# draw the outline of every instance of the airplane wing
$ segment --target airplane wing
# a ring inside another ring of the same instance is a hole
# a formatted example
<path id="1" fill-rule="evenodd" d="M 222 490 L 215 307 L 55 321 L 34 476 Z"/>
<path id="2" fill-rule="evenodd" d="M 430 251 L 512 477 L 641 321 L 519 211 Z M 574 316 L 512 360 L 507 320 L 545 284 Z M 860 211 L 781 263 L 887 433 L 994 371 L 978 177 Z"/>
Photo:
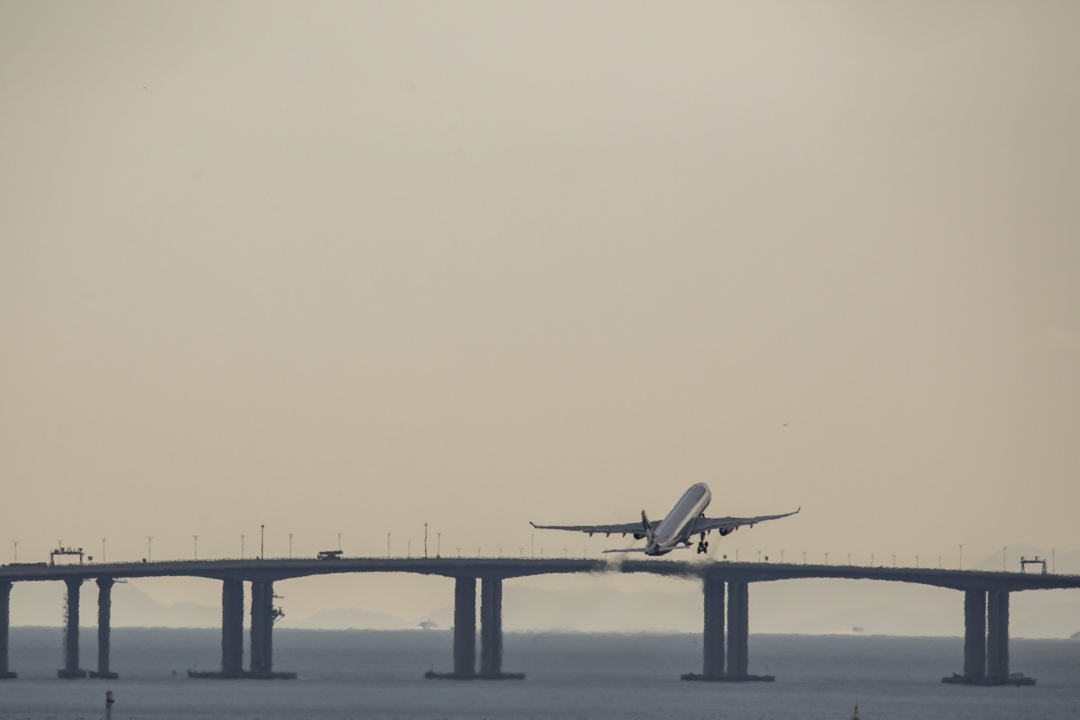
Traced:
<path id="1" fill-rule="evenodd" d="M 801 507 L 795 511 L 784 514 L 743 518 L 734 517 L 712 518 L 699 517 L 694 520 L 693 529 L 689 534 L 694 535 L 715 530 L 719 530 L 723 536 L 742 526 L 752 526 L 760 522 L 788 517 L 800 512 Z"/>
<path id="2" fill-rule="evenodd" d="M 643 525 L 641 521 L 633 523 L 606 525 L 560 526 L 544 526 L 529 522 L 535 529 L 551 529 L 584 532 L 591 536 L 594 534 L 603 534 L 607 535 L 616 534 L 633 534 L 631 533 L 643 534 Z M 661 522 L 658 521 L 650 521 L 650 525 L 654 531 Z"/>

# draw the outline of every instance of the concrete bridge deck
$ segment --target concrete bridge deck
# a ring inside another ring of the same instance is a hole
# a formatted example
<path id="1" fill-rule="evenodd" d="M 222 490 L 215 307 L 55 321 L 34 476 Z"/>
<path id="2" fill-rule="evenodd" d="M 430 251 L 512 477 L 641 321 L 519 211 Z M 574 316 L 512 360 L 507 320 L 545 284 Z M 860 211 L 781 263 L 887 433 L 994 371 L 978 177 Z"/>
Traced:
<path id="1" fill-rule="evenodd" d="M 1080 588 L 1080 575 L 1068 575 L 902 567 L 713 561 L 696 562 L 661 559 L 610 561 L 591 559 L 453 558 L 398 558 L 358 557 L 327 560 L 295 558 L 196 560 L 55 565 L 22 563 L 0 566 L 0 582 L 88 580 L 103 578 L 121 579 L 155 577 L 198 577 L 210 579 L 272 582 L 318 575 L 353 573 L 403 573 L 480 578 L 489 577 L 506 579 L 547 574 L 590 573 L 642 573 L 682 577 L 719 577 L 738 582 L 759 582 L 810 578 L 859 579 L 913 583 L 960 590 L 1011 591 Z"/>
<path id="2" fill-rule="evenodd" d="M 548 574 L 585 573 L 645 573 L 702 580 L 704 616 L 703 673 L 684 675 L 687 680 L 769 680 L 748 674 L 749 584 L 756 582 L 817 578 L 907 582 L 953 589 L 965 592 L 965 671 L 944 681 L 977 685 L 1010 683 L 1008 652 L 1008 594 L 1016 591 L 1080 587 L 1080 576 L 924 568 L 654 559 L 609 561 L 588 559 L 478 558 L 367 558 L 322 559 L 296 558 L 201 560 L 55 565 L 22 563 L 0 566 L 0 678 L 15 678 L 8 666 L 9 597 L 14 582 L 63 581 L 67 587 L 67 611 L 64 650 L 65 667 L 57 671 L 60 678 L 116 677 L 109 667 L 112 586 L 117 579 L 152 577 L 200 577 L 222 581 L 222 659 L 220 672 L 192 674 L 196 677 L 245 678 L 287 678 L 295 675 L 273 671 L 274 582 L 318 575 L 368 572 L 439 575 L 455 579 L 454 670 L 447 674 L 429 673 L 429 677 L 500 679 L 523 679 L 524 674 L 502 672 L 502 581 L 512 578 Z M 91 673 L 81 669 L 79 654 L 79 596 L 82 583 L 90 579 L 98 585 L 98 668 Z M 250 666 L 243 669 L 245 584 L 250 584 Z M 481 581 L 480 671 L 476 671 L 476 582 Z"/>

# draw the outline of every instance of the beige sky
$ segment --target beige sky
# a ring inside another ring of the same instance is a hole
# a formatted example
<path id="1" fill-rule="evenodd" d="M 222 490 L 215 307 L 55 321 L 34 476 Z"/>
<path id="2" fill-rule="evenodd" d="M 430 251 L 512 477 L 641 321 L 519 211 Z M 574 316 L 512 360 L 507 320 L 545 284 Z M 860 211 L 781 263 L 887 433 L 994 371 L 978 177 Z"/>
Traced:
<path id="1" fill-rule="evenodd" d="M 1076 548 L 1080 481 L 1080 6 L 1076 3 L 615 3 L 0 3 L 0 559 L 41 560 L 58 540 L 95 549 L 108 536 L 109 559 L 143 558 L 151 535 L 156 559 L 190 557 L 196 533 L 202 557 L 238 555 L 242 532 L 250 555 L 265 522 L 268 554 L 310 553 L 342 543 L 348 554 L 396 553 L 418 552 L 426 520 L 447 553 L 516 553 L 531 542 L 528 522 L 631 522 L 643 508 L 660 517 L 690 482 L 710 483 L 715 514 L 803 513 L 714 543 L 721 552 L 883 555 L 980 558 L 1009 543 Z M 549 554 L 609 548 L 602 539 L 538 532 L 535 543 Z M 426 592 L 427 581 L 386 582 L 389 595 Z"/>

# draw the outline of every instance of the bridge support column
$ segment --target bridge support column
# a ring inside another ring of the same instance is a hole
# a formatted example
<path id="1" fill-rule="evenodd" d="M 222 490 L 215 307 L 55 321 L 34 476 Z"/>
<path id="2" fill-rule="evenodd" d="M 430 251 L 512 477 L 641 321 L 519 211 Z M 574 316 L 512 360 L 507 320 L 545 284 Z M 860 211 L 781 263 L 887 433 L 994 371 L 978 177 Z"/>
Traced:
<path id="1" fill-rule="evenodd" d="M 721 578 L 705 577 L 703 590 L 704 602 L 703 651 L 703 675 L 707 678 L 719 678 L 725 675 L 725 612 L 724 608 L 725 598 L 725 585 Z"/>
<path id="2" fill-rule="evenodd" d="M 9 671 L 9 660 L 10 594 L 12 586 L 12 582 L 1 582 L 0 587 L 0 679 L 12 679 L 16 677 L 16 673 Z"/>
<path id="3" fill-rule="evenodd" d="M 240 677 L 243 673 L 244 640 L 243 636 L 244 604 L 244 584 L 242 580 L 224 580 L 222 591 L 222 646 L 221 675 L 228 677 Z"/>
<path id="4" fill-rule="evenodd" d="M 478 677 L 476 671 L 476 577 L 471 577 L 455 577 L 453 644 L 453 673 L 438 673 L 432 670 L 425 673 L 426 679 L 474 679 Z M 485 592 L 492 592 L 489 588 L 485 580 Z M 501 604 L 501 584 L 498 593 Z M 492 607 L 489 601 L 484 609 Z M 501 608 L 500 611 L 500 630 L 501 634 Z"/>
<path id="5" fill-rule="evenodd" d="M 252 581 L 251 588 L 250 671 L 252 675 L 266 676 L 272 673 L 272 638 L 273 614 L 273 591 L 271 582 Z"/>
<path id="6" fill-rule="evenodd" d="M 259 679 L 296 679 L 296 672 L 274 672 L 273 667 L 273 625 L 277 615 L 273 604 L 274 596 L 273 581 L 251 581 L 251 605 L 250 670 L 248 674 L 241 676 Z"/>
<path id="7" fill-rule="evenodd" d="M 481 585 L 481 657 L 479 678 L 484 679 L 524 679 L 524 673 L 502 673 L 502 578 L 483 578 Z"/>
<path id="8" fill-rule="evenodd" d="M 96 582 L 98 586 L 98 655 L 97 670 L 89 673 L 90 678 L 113 679 L 118 679 L 118 674 L 110 671 L 111 615 L 111 591 L 114 584 L 114 578 L 98 578 Z"/>
<path id="9" fill-rule="evenodd" d="M 502 578 L 484 578 L 481 582 L 481 651 L 480 676 L 484 678 L 496 678 L 501 675 L 502 653 L 501 605 L 502 599 Z"/>
<path id="10" fill-rule="evenodd" d="M 682 676 L 682 680 L 695 680 L 714 681 L 725 680 L 725 613 L 724 607 L 725 597 L 725 585 L 722 577 L 705 576 L 703 583 L 704 615 L 703 634 L 703 668 L 701 676 L 690 672 Z"/>
<path id="11" fill-rule="evenodd" d="M 992 591 L 988 594 L 987 633 L 987 667 L 986 678 L 988 682 L 999 684 L 1007 682 L 1009 674 L 1008 634 L 1009 614 L 1009 593 L 1004 591 Z"/>
<path id="12" fill-rule="evenodd" d="M 476 612 L 476 578 L 457 578 L 455 584 L 454 637 L 454 661 L 453 676 L 457 678 L 471 678 L 475 676 Z"/>
<path id="13" fill-rule="evenodd" d="M 748 676 L 748 583 L 729 583 L 728 590 L 727 679 L 742 679 Z"/>
<path id="14" fill-rule="evenodd" d="M 64 637 L 65 659 L 65 667 L 57 672 L 59 678 L 68 679 L 85 678 L 87 673 L 79 668 L 79 612 L 80 590 L 83 578 L 71 578 L 66 580 L 66 624 Z"/>
<path id="15" fill-rule="evenodd" d="M 981 682 L 986 675 L 986 619 L 987 595 L 985 591 L 977 590 L 967 590 L 965 594 L 965 627 L 964 670 L 963 677 L 969 682 Z"/>

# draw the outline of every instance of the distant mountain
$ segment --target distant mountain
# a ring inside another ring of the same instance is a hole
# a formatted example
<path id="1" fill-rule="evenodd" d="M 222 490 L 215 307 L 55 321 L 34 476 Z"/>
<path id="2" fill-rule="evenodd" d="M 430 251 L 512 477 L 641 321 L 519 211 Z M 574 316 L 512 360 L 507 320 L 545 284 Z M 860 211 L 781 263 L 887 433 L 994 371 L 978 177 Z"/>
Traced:
<path id="1" fill-rule="evenodd" d="M 221 627 L 221 608 L 185 602 L 168 605 L 159 603 L 130 583 L 117 582 L 112 591 L 112 623 L 114 627 Z M 13 585 L 10 608 L 10 623 L 15 626 L 62 626 L 64 621 L 65 588 L 61 582 L 20 582 Z M 80 619 L 83 626 L 97 625 L 97 589 L 92 583 L 84 583 L 80 598 Z"/>

